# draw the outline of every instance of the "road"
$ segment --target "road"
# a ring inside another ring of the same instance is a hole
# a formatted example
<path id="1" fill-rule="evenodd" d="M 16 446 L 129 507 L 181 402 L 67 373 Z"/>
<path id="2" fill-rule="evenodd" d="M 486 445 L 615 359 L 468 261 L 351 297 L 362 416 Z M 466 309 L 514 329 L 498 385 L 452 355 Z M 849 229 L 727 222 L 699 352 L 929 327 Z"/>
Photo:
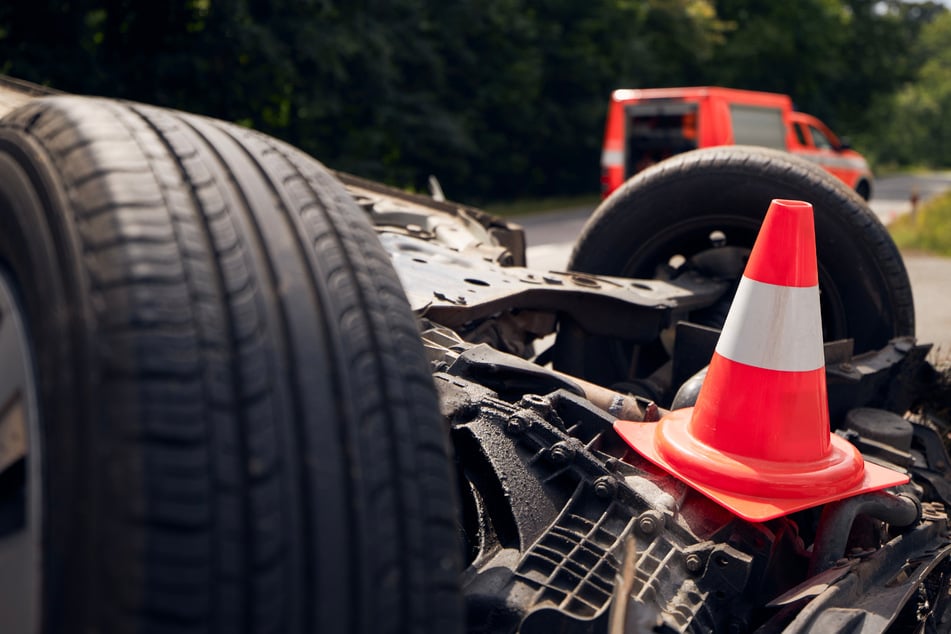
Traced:
<path id="1" fill-rule="evenodd" d="M 905 174 L 886 177 L 876 180 L 873 195 L 870 205 L 882 221 L 887 224 L 898 216 L 911 211 L 911 198 L 913 194 L 918 196 L 919 201 L 924 201 L 951 188 L 951 172 L 935 172 L 924 174 Z"/>
<path id="2" fill-rule="evenodd" d="M 903 253 L 914 295 L 918 340 L 934 343 L 933 358 L 947 360 L 951 357 L 951 269 L 951 259 L 916 253 Z M 548 270 L 563 270 L 570 254 L 571 247 L 594 208 L 589 206 L 518 218 L 518 222 L 525 228 L 528 247 L 528 266 Z M 870 206 L 874 213 L 886 224 L 898 216 L 912 211 L 911 196 L 916 193 L 920 202 L 951 188 L 951 172 L 914 175 L 900 175 L 881 178 L 877 181 Z"/>

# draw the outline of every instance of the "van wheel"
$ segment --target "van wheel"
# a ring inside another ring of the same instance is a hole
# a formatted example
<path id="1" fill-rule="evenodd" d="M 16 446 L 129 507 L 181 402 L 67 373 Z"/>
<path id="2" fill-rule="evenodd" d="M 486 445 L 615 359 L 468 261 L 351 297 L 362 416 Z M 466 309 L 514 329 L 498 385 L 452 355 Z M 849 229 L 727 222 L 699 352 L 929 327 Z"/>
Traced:
<path id="1" fill-rule="evenodd" d="M 569 269 L 594 274 L 669 279 L 691 269 L 737 281 L 771 199 L 801 199 L 814 204 L 823 327 L 826 340 L 854 338 L 856 352 L 880 348 L 892 337 L 914 334 L 914 313 L 910 283 L 901 256 L 882 224 L 857 195 L 818 167 L 789 154 L 763 148 L 727 146 L 699 150 L 675 156 L 633 177 L 601 204 L 588 221 L 570 257 Z M 571 324 L 560 332 L 555 351 L 561 369 L 604 384 L 644 379 L 669 361 L 670 341 L 665 348 L 660 342 L 634 349 L 619 342 L 589 337 Z M 692 315 L 691 320 L 720 328 L 732 298 L 732 290 L 720 305 Z M 662 386 L 667 398 L 672 386 Z"/>
<path id="2" fill-rule="evenodd" d="M 13 428 L 27 439 L 18 452 L 1 451 L 0 496 L 0 624 L 17 632 L 459 632 L 463 621 L 458 576 L 461 564 L 447 437 L 416 326 L 395 273 L 371 226 L 344 189 L 321 165 L 282 143 L 234 125 L 142 105 L 74 97 L 34 100 L 0 121 L 0 434 Z"/>
<path id="3" fill-rule="evenodd" d="M 860 197 L 866 201 L 870 200 L 871 194 L 871 186 L 869 181 L 862 179 L 856 186 L 856 191 Z"/>

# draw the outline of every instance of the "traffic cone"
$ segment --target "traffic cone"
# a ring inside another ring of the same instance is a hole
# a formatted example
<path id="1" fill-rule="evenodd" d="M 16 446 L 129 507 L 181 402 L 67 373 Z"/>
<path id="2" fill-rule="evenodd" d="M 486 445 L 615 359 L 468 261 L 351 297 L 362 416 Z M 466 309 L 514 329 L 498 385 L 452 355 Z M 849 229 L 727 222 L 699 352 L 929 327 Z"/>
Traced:
<path id="1" fill-rule="evenodd" d="M 814 506 L 907 482 L 908 476 L 865 461 L 857 449 L 842 437 L 831 434 L 827 399 L 812 205 L 802 201 L 773 200 L 751 253 L 695 406 L 671 412 L 658 423 L 616 421 L 615 430 L 640 455 L 742 518 L 752 521 L 764 521 Z"/>

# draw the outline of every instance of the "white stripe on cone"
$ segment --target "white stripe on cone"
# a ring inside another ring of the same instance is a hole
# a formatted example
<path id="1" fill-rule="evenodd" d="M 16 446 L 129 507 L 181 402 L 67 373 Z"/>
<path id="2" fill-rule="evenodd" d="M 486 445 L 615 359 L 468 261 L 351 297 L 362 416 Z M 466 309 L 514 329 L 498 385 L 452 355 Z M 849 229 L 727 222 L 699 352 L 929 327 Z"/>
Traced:
<path id="1" fill-rule="evenodd" d="M 772 370 L 799 372 L 812 371 L 824 366 L 824 360 L 818 286 L 804 287 L 791 287 L 774 285 L 753 280 L 743 275 L 715 350 L 723 357 L 750 366 Z"/>
<path id="2" fill-rule="evenodd" d="M 615 166 L 623 166 L 624 162 L 624 152 L 620 150 L 603 150 L 601 160 L 601 165 L 606 167 Z"/>

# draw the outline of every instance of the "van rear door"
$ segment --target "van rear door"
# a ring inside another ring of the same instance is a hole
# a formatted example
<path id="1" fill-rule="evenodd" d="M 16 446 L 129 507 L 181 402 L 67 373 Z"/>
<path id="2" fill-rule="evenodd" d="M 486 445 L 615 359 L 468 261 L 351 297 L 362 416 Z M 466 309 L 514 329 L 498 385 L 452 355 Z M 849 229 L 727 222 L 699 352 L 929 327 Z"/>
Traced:
<path id="1" fill-rule="evenodd" d="M 625 106 L 626 127 L 625 153 L 625 179 L 651 165 L 676 154 L 697 149 L 698 123 L 698 103 L 680 100 L 657 99 Z"/>

